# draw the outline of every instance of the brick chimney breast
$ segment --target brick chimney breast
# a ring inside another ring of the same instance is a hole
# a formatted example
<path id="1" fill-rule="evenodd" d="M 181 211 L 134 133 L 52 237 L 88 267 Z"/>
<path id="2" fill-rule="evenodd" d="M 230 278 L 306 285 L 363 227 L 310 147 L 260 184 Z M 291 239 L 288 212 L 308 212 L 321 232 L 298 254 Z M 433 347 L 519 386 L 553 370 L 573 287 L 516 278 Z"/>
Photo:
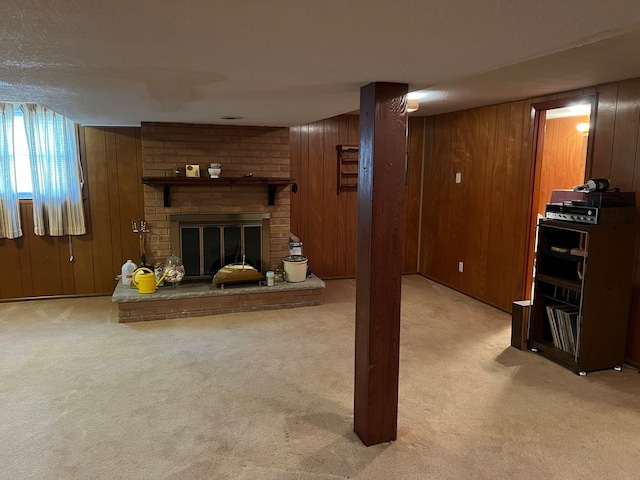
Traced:
<path id="1" fill-rule="evenodd" d="M 222 170 L 220 178 L 243 177 L 251 172 L 254 177 L 277 178 L 290 178 L 289 128 L 148 122 L 143 122 L 141 128 L 143 177 L 173 177 L 177 165 L 181 176 L 185 176 L 186 164 L 199 165 L 202 176 L 208 176 L 206 172 L 210 163 L 220 163 Z M 290 187 L 277 188 L 274 206 L 268 206 L 267 186 L 172 186 L 171 191 L 171 207 L 163 207 L 163 192 L 161 187 L 144 185 L 144 204 L 145 218 L 151 231 L 147 238 L 146 249 L 148 263 L 163 262 L 178 247 L 172 245 L 169 215 L 179 213 L 270 213 L 270 268 L 282 268 L 282 259 L 288 255 L 290 223 Z"/>

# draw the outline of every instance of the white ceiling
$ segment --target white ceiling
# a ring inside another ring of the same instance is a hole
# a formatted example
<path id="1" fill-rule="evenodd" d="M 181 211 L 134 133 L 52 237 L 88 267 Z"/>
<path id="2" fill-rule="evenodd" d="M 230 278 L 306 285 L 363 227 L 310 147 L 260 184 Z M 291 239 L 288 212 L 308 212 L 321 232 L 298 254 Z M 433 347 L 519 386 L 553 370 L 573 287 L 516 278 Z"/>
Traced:
<path id="1" fill-rule="evenodd" d="M 408 83 L 410 90 L 428 90 L 417 115 L 429 115 L 640 76 L 640 3 L 636 0 L 394 0 L 238 0 L 225 2 L 212 0 L 3 0 L 0 24 L 0 100 L 33 101 L 46 106 L 84 125 L 139 125 L 141 121 L 157 121 L 290 126 L 310 122 L 358 109 L 360 87 L 373 81 Z"/>

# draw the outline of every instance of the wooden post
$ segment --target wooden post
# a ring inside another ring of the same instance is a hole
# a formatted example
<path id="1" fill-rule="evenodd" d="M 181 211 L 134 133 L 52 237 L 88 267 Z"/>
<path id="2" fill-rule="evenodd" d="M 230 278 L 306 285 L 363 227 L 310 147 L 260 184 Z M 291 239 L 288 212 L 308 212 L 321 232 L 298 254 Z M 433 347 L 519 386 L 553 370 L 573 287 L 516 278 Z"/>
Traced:
<path id="1" fill-rule="evenodd" d="M 396 440 L 397 430 L 401 280 L 403 260 L 403 211 L 407 141 L 406 84 L 372 83 L 361 89 L 358 197 L 358 239 L 356 296 L 354 430 L 366 446 Z"/>

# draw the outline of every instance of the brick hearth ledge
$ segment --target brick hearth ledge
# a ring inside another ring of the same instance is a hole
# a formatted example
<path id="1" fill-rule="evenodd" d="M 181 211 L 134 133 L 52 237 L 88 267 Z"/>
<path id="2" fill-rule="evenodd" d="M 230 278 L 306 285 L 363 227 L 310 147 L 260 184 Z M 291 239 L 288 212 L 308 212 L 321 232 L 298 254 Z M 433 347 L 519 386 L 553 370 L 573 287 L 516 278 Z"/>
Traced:
<path id="1" fill-rule="evenodd" d="M 204 316 L 227 313 L 288 308 L 321 304 L 321 292 L 326 284 L 320 279 L 312 275 L 303 282 L 295 283 L 283 283 L 271 287 L 247 285 L 228 286 L 224 289 L 220 289 L 209 283 L 184 284 L 173 287 L 161 287 L 153 294 L 141 294 L 134 288 L 118 283 L 112 296 L 112 301 L 118 305 L 118 319 L 120 323 L 165 319 Z"/>

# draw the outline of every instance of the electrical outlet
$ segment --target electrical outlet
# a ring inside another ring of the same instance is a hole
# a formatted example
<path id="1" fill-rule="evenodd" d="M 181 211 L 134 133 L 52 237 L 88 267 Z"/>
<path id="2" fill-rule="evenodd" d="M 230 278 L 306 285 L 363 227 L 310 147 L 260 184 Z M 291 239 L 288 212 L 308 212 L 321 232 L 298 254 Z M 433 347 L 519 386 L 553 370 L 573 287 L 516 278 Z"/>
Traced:
<path id="1" fill-rule="evenodd" d="M 460 184 L 461 182 L 461 172 L 457 172 L 455 175 L 455 182 L 456 184 Z"/>
<path id="2" fill-rule="evenodd" d="M 463 262 L 459 262 L 458 265 L 458 269 L 460 273 L 463 273 L 464 269 L 464 265 Z"/>

